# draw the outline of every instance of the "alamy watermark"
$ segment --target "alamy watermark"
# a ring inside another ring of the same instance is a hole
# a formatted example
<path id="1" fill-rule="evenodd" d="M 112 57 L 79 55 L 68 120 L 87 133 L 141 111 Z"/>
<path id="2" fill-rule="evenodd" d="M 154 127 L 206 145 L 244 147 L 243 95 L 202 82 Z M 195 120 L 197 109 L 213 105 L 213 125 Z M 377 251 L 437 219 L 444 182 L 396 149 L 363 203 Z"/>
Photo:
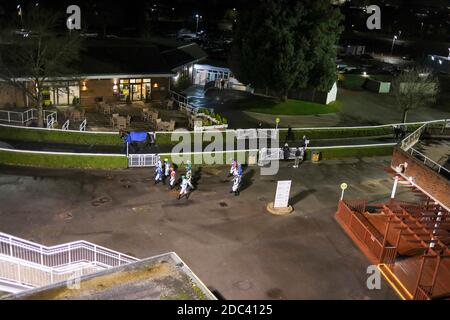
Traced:
<path id="1" fill-rule="evenodd" d="M 367 268 L 367 272 L 366 272 L 369 276 L 367 279 L 366 284 L 368 289 L 371 290 L 381 290 L 381 273 L 379 269 L 376 265 L 371 265 Z"/>
<path id="2" fill-rule="evenodd" d="M 381 28 L 381 8 L 377 5 L 371 5 L 366 8 L 366 12 L 371 15 L 370 16 L 367 20 L 366 25 L 369 30 L 380 30 Z"/>
<path id="3" fill-rule="evenodd" d="M 70 30 L 81 30 L 81 10 L 79 6 L 75 5 L 71 5 L 67 7 L 66 12 L 69 16 L 66 21 L 67 28 Z"/>

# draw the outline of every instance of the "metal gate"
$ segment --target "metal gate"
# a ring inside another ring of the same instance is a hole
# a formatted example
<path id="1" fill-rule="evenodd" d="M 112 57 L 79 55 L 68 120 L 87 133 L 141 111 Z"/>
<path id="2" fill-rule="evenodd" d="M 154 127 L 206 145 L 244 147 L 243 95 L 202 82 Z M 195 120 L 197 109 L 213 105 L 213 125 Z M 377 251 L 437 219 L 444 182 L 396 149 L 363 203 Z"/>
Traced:
<path id="1" fill-rule="evenodd" d="M 152 167 L 156 166 L 158 159 L 159 158 L 157 154 L 130 154 L 128 157 L 128 165 L 130 168 L 143 167 Z"/>

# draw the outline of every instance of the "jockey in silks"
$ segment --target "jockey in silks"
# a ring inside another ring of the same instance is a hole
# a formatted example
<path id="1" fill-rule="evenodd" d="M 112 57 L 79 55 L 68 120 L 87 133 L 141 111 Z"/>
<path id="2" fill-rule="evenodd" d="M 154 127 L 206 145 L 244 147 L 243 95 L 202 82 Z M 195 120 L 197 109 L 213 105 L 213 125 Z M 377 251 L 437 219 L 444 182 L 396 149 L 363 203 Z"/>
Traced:
<path id="1" fill-rule="evenodd" d="M 187 172 L 192 171 L 192 165 L 190 160 L 187 160 L 186 165 L 186 170 Z"/>
<path id="2" fill-rule="evenodd" d="M 176 177 L 176 172 L 174 168 L 172 166 L 170 169 L 170 182 L 169 180 L 170 189 L 173 189 L 175 187 Z"/>
<path id="3" fill-rule="evenodd" d="M 185 197 L 188 198 L 188 181 L 186 177 L 184 176 L 181 177 L 182 181 L 180 186 L 181 188 L 178 198 L 179 201 L 183 196 L 187 196 Z"/>
<path id="4" fill-rule="evenodd" d="M 163 172 L 161 167 L 157 166 L 155 170 L 155 184 L 157 184 L 162 181 Z"/>
<path id="5" fill-rule="evenodd" d="M 186 174 L 186 177 L 188 185 L 192 191 L 193 190 L 195 189 L 192 183 L 192 170 L 188 170 Z"/>
<path id="6" fill-rule="evenodd" d="M 157 166 L 158 167 L 162 169 L 162 163 L 160 158 L 158 155 Z"/>
<path id="7" fill-rule="evenodd" d="M 171 163 L 170 165 L 169 159 L 165 158 L 164 161 L 164 180 L 169 177 L 170 173 Z"/>
<path id="8" fill-rule="evenodd" d="M 237 164 L 238 165 L 236 160 L 235 159 L 231 159 L 231 165 L 229 175 L 228 175 L 229 177 L 233 175 L 236 168 L 237 168 Z"/>
<path id="9" fill-rule="evenodd" d="M 237 168 L 234 172 L 233 183 L 232 188 L 230 192 L 235 194 L 235 196 L 238 196 L 240 192 L 240 186 L 241 182 L 242 174 L 239 174 L 239 172 Z"/>

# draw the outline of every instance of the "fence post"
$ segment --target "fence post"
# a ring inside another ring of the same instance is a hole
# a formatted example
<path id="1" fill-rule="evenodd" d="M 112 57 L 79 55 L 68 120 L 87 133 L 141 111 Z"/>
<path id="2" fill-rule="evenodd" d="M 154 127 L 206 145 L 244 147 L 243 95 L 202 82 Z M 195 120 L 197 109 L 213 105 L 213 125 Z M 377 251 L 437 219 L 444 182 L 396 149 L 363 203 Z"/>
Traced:
<path id="1" fill-rule="evenodd" d="M 10 256 L 13 257 L 14 257 L 13 252 L 12 239 L 13 238 L 9 237 L 9 242 L 10 252 Z"/>
<path id="2" fill-rule="evenodd" d="M 18 261 L 17 265 L 18 269 L 18 277 L 17 278 L 19 283 L 21 283 L 21 275 L 20 268 L 20 264 Z"/>
<path id="3" fill-rule="evenodd" d="M 43 258 L 43 249 L 41 245 L 40 250 L 40 255 L 41 265 L 44 265 Z"/>
<path id="4" fill-rule="evenodd" d="M 98 246 L 94 245 L 94 263 L 97 264 L 97 247 Z"/>
<path id="5" fill-rule="evenodd" d="M 71 264 L 71 246 L 69 243 L 68 248 L 68 252 L 69 264 Z"/>
<path id="6" fill-rule="evenodd" d="M 8 116 L 8 123 L 10 123 L 10 111 L 7 112 Z"/>

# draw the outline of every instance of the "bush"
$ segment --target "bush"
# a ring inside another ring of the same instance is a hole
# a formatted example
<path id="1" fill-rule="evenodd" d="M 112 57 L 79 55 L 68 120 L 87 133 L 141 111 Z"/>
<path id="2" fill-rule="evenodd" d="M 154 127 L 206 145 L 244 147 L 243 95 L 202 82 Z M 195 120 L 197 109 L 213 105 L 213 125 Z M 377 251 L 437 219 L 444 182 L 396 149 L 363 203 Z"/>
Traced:
<path id="1" fill-rule="evenodd" d="M 22 127 L 6 127 L 0 126 L 0 139 L 3 139 L 19 141 L 44 142 L 63 143 L 79 145 L 95 145 L 116 146 L 123 145 L 123 141 L 119 136 L 119 134 L 91 133 L 56 131 L 41 129 L 33 129 Z"/>

